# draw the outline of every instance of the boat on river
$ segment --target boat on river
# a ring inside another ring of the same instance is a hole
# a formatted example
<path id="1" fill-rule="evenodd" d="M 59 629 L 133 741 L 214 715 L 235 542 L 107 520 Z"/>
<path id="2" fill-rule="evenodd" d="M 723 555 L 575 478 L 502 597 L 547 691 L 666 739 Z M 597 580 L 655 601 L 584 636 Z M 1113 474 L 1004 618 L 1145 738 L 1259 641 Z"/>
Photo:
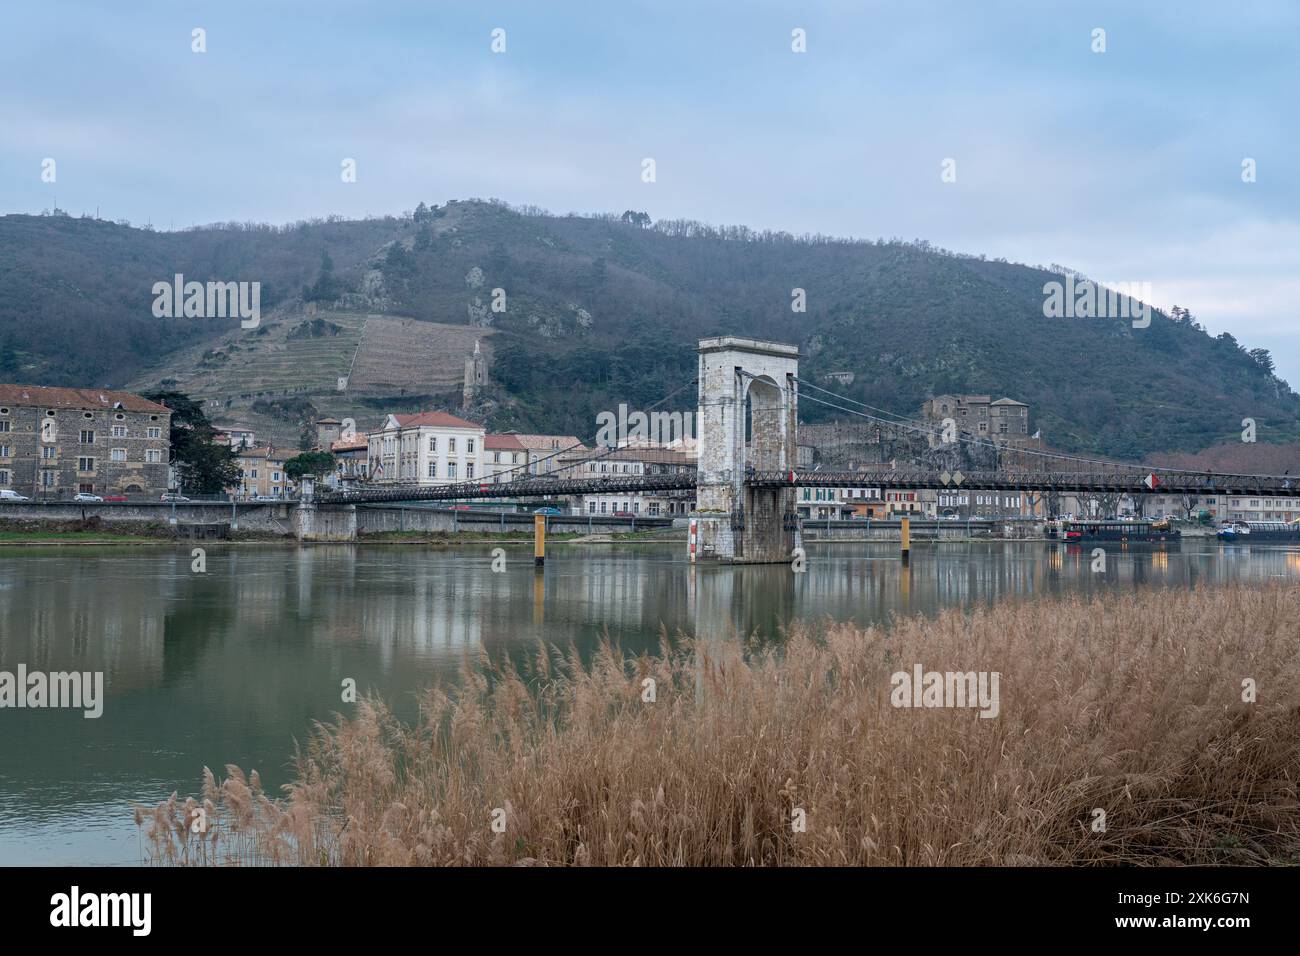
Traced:
<path id="1" fill-rule="evenodd" d="M 1181 540 L 1181 532 L 1165 520 L 1112 520 L 1097 519 L 1062 522 L 1061 537 L 1068 544 L 1103 543 L 1152 543 L 1175 542 Z"/>
<path id="2" fill-rule="evenodd" d="M 1300 522 L 1266 521 L 1233 521 L 1224 523 L 1216 533 L 1220 541 L 1235 543 L 1300 541 Z"/>

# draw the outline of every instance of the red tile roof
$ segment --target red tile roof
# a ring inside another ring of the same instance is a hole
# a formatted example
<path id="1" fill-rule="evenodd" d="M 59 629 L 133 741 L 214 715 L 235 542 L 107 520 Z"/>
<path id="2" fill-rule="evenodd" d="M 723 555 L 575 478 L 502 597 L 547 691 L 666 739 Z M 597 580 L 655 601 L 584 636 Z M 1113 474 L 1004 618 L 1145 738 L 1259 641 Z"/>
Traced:
<path id="1" fill-rule="evenodd" d="M 485 450 L 496 450 L 525 451 L 525 447 L 514 434 L 486 434 L 484 441 Z"/>
<path id="2" fill-rule="evenodd" d="M 393 416 L 401 427 L 409 427 L 428 426 L 473 429 L 482 429 L 481 425 L 461 419 L 447 413 L 435 411 L 413 414 L 398 414 Z"/>
<path id="3" fill-rule="evenodd" d="M 37 406 L 45 408 L 71 408 L 92 410 L 111 409 L 120 404 L 123 410 L 161 414 L 171 414 L 171 409 L 130 392 L 85 388 L 43 387 L 12 384 L 0 384 L 0 403 L 24 406 Z"/>

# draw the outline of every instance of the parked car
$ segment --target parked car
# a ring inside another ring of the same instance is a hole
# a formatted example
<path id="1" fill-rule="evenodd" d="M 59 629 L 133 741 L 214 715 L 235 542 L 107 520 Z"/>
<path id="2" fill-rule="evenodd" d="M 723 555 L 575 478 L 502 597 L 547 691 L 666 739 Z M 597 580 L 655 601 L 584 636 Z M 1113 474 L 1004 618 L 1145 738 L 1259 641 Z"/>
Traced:
<path id="1" fill-rule="evenodd" d="M 255 495 L 250 500 L 254 502 L 278 502 L 284 500 L 282 499 L 267 495 Z"/>
<path id="2" fill-rule="evenodd" d="M 111 495 L 109 496 L 104 496 L 103 500 L 107 502 L 124 502 L 128 500 L 125 495 Z"/>
<path id="3" fill-rule="evenodd" d="M 0 501 L 25 501 L 30 500 L 28 497 L 11 490 L 0 490 Z"/>
<path id="4" fill-rule="evenodd" d="M 626 510 L 613 511 L 613 517 L 626 517 L 631 518 L 636 516 L 633 512 Z"/>
<path id="5" fill-rule="evenodd" d="M 95 494 L 80 492 L 75 495 L 73 500 L 77 502 L 100 502 L 104 501 L 104 497 Z"/>
<path id="6" fill-rule="evenodd" d="M 160 500 L 163 502 L 189 502 L 191 499 L 183 495 L 176 493 L 162 493 Z"/>
<path id="7" fill-rule="evenodd" d="M 550 515 L 562 515 L 564 512 L 557 508 L 551 507 L 543 507 L 534 510 L 533 514 Z"/>

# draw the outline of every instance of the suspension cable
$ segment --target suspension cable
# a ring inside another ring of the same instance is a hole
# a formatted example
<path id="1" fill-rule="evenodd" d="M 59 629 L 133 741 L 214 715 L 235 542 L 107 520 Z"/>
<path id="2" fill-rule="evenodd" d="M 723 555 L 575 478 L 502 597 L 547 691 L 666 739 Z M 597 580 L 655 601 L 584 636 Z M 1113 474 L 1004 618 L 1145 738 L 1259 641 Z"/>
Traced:
<path id="1" fill-rule="evenodd" d="M 1121 468 L 1178 474 L 1205 475 L 1221 475 L 1228 477 L 1280 478 L 1286 476 L 1225 473 L 1160 466 L 1143 463 L 1134 464 L 1059 453 L 1054 453 L 1025 448 L 1005 446 L 972 437 L 964 437 L 958 432 L 957 441 L 1016 454 L 1022 454 L 1036 457 Z M 802 398 L 883 424 L 931 435 L 941 435 L 941 430 L 923 425 L 912 425 L 890 421 L 849 408 L 843 407 L 804 393 Z M 856 401 L 795 377 L 795 381 L 802 385 L 806 385 L 846 402 L 868 408 L 872 407 Z M 744 371 L 744 375 L 755 377 Z"/>

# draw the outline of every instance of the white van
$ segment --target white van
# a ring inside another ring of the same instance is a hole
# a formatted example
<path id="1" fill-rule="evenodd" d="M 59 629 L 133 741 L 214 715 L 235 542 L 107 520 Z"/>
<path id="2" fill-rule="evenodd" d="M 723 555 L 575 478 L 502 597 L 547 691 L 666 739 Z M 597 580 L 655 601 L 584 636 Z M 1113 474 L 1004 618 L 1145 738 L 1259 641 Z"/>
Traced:
<path id="1" fill-rule="evenodd" d="M 29 498 L 11 490 L 4 489 L 0 489 L 0 501 L 25 501 L 30 500 Z"/>

